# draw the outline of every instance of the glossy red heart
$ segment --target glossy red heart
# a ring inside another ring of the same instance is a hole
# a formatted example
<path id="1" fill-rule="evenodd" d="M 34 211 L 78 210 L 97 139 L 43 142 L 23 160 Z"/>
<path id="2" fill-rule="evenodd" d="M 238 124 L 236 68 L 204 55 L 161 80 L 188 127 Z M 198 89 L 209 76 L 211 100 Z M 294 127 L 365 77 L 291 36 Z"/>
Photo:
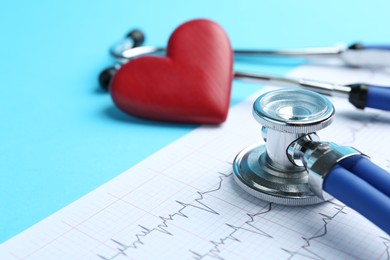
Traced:
<path id="1" fill-rule="evenodd" d="M 233 55 L 229 40 L 223 29 L 217 23 L 207 20 L 199 19 L 184 23 L 174 31 L 169 40 L 166 57 L 148 56 L 137 58 L 125 64 L 117 71 L 110 84 L 110 92 L 115 105 L 128 114 L 148 119 L 174 122 L 216 124 L 225 121 L 229 107 L 233 74 Z"/>

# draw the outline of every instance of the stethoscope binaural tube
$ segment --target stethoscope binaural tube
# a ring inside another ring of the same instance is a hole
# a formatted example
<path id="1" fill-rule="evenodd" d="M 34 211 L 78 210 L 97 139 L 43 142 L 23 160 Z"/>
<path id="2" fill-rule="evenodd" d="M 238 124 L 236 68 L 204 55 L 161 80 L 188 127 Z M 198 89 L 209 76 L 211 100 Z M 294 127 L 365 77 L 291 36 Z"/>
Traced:
<path id="1" fill-rule="evenodd" d="M 296 49 L 274 50 L 241 49 L 235 49 L 233 50 L 235 57 L 284 57 L 314 59 L 329 59 L 327 58 L 339 59 L 349 66 L 356 67 L 370 67 L 374 68 L 390 66 L 390 45 L 366 45 L 359 43 L 355 43 L 349 46 L 341 45 L 333 47 L 311 48 Z M 166 49 L 162 47 L 150 46 L 133 46 L 138 48 L 131 50 L 132 47 L 129 48 L 129 42 L 133 40 L 130 34 L 126 39 L 112 46 L 110 53 L 119 63 L 124 63 L 136 56 L 153 53 L 157 54 L 161 54 L 165 53 Z"/>
<path id="2" fill-rule="evenodd" d="M 302 79 L 297 79 L 260 74 L 240 72 L 234 72 L 235 79 L 282 87 L 297 87 L 311 90 L 325 95 L 334 96 L 340 96 L 346 98 L 356 107 L 360 109 L 367 107 L 390 111 L 390 87 L 370 85 L 368 84 L 355 84 L 345 85 Z M 144 39 L 141 32 L 135 31 L 137 33 L 131 32 L 126 39 L 115 45 L 110 50 L 110 54 L 118 63 L 116 66 L 108 68 L 101 73 L 99 77 L 100 85 L 107 91 L 111 78 L 115 75 L 116 71 L 121 65 L 135 58 L 146 55 L 155 54 L 160 55 L 164 54 L 165 49 L 151 46 L 140 46 Z M 317 49 L 312 49 L 304 51 L 285 51 L 281 52 L 263 51 L 237 50 L 236 54 L 255 55 L 277 53 L 281 55 L 288 54 L 293 56 L 300 54 L 310 56 L 314 56 L 321 53 L 326 56 L 337 55 L 343 52 L 334 48 L 326 49 L 321 48 Z M 363 47 L 362 45 L 356 44 L 350 47 L 351 51 L 361 51 L 365 48 L 371 52 L 381 51 L 387 53 L 382 55 L 380 60 L 385 63 L 388 61 L 390 67 L 390 46 Z M 386 59 L 386 55 L 389 55 L 389 59 Z"/>

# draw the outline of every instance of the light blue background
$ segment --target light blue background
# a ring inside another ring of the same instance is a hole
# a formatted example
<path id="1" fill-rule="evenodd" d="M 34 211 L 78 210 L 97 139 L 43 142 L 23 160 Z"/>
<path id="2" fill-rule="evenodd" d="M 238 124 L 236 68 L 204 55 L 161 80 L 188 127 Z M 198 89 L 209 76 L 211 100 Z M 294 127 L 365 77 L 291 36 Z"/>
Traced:
<path id="1" fill-rule="evenodd" d="M 182 1 L 119 0 L 113 1 L 2 1 L 0 8 L 0 243 L 8 239 L 116 176 L 164 146 L 192 130 L 195 125 L 179 125 L 146 121 L 127 116 L 114 107 L 108 94 L 99 90 L 96 78 L 102 69 L 113 64 L 107 52 L 110 45 L 120 39 L 132 28 L 142 29 L 147 37 L 146 44 L 164 46 L 173 30 L 183 22 L 193 18 L 209 18 L 223 26 L 228 34 L 234 47 L 268 48 L 287 47 L 326 46 L 341 42 L 350 43 L 358 40 L 375 43 L 390 42 L 389 15 L 390 5 L 388 1 L 341 1 L 337 0 L 319 1 L 258 1 L 214 1 L 210 0 Z M 263 58 L 259 64 L 235 64 L 240 68 L 282 75 L 299 63 L 284 61 L 279 64 Z M 232 104 L 237 103 L 259 88 L 259 86 L 235 82 L 233 86 Z"/>

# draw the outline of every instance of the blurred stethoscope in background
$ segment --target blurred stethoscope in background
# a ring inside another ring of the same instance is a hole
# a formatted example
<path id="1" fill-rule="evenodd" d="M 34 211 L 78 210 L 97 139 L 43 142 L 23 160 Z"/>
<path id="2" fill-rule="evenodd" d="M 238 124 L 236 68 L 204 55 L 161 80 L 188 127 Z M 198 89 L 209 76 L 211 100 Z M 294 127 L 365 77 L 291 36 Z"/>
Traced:
<path id="1" fill-rule="evenodd" d="M 280 87 L 293 87 L 307 89 L 329 96 L 337 96 L 347 98 L 356 107 L 360 109 L 367 107 L 390 111 L 390 87 L 377 86 L 359 83 L 346 85 L 336 84 L 305 79 L 288 78 L 255 73 L 249 73 L 236 71 L 233 78 L 268 85 L 274 85 Z M 360 67 L 381 68 L 390 66 L 390 45 L 367 46 L 357 43 L 346 47 L 310 48 L 298 50 L 234 50 L 235 57 L 240 56 L 281 56 L 292 57 L 315 58 L 339 58 L 347 65 L 355 67 Z M 141 46 L 144 41 L 144 34 L 138 30 L 134 30 L 127 34 L 125 39 L 114 45 L 110 50 L 110 54 L 115 60 L 117 64 L 102 71 L 99 77 L 99 82 L 102 88 L 107 90 L 111 79 L 115 74 L 121 65 L 135 58 L 150 54 L 161 55 L 165 53 L 165 48 L 149 46 Z"/>
<path id="2" fill-rule="evenodd" d="M 234 72 L 234 78 L 283 87 L 294 87 L 289 89 L 283 88 L 265 93 L 256 99 L 253 106 L 253 115 L 262 126 L 261 132 L 265 145 L 255 144 L 241 151 L 236 157 L 233 163 L 234 177 L 239 186 L 249 193 L 263 200 L 284 205 L 310 205 L 329 200 L 333 196 L 360 213 L 390 235 L 390 174 L 370 161 L 366 156 L 354 148 L 321 141 L 316 132 L 331 124 L 335 111 L 332 103 L 324 95 L 347 97 L 352 104 L 361 109 L 368 107 L 386 110 L 390 110 L 390 88 L 363 84 L 342 85 L 302 79 L 297 79 L 239 72 Z M 347 65 L 377 67 L 390 66 L 390 46 L 369 47 L 356 44 L 347 48 L 309 49 L 298 51 L 264 51 L 236 50 L 234 55 L 266 55 L 315 57 L 341 57 Z M 139 31 L 132 31 L 125 40 L 113 46 L 110 51 L 112 57 L 117 61 L 117 65 L 103 71 L 98 78 L 102 88 L 108 89 L 109 82 L 121 65 L 137 57 L 149 54 L 164 54 L 165 48 L 141 46 L 144 40 L 143 34 Z"/>
<path id="3" fill-rule="evenodd" d="M 258 56 L 289 57 L 313 59 L 330 58 L 339 59 L 347 65 L 355 67 L 386 67 L 390 66 L 390 45 L 364 45 L 360 43 L 354 43 L 349 46 L 341 45 L 332 47 L 312 48 L 296 49 L 274 50 L 253 50 L 235 49 L 234 53 L 236 57 L 241 56 Z M 155 53 L 165 54 L 166 49 L 161 47 L 147 46 L 141 46 L 144 41 L 144 36 L 142 32 L 138 30 L 135 30 L 130 32 L 124 40 L 113 46 L 110 50 L 110 52 L 113 58 L 120 62 L 126 62 L 130 59 L 146 54 Z"/>

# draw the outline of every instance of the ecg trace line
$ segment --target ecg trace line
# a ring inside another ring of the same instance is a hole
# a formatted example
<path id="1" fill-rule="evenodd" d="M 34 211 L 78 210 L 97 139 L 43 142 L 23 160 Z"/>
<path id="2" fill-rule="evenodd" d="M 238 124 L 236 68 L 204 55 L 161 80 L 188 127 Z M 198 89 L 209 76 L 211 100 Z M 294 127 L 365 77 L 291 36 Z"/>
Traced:
<path id="1" fill-rule="evenodd" d="M 383 243 L 385 246 L 385 251 L 382 253 L 384 254 L 378 257 L 378 259 L 381 259 L 383 255 L 385 255 L 386 253 L 386 259 L 389 260 L 390 258 L 390 239 L 383 237 L 379 237 L 381 238 L 385 241 Z"/>
<path id="2" fill-rule="evenodd" d="M 208 206 L 204 203 L 202 201 L 205 195 L 215 192 L 221 189 L 222 184 L 223 180 L 227 178 L 232 175 L 232 173 L 226 174 L 220 173 L 219 180 L 216 188 L 203 192 L 197 191 L 198 197 L 191 203 L 186 203 L 179 201 L 175 201 L 182 207 L 174 213 L 167 216 L 169 217 L 159 216 L 162 221 L 153 228 L 148 228 L 141 225 L 137 225 L 141 228 L 141 231 L 135 235 L 135 240 L 129 244 L 127 244 L 117 240 L 111 238 L 111 241 L 118 245 L 117 249 L 118 251 L 113 256 L 107 257 L 97 254 L 98 257 L 105 260 L 111 260 L 121 255 L 127 256 L 126 251 L 130 249 L 137 249 L 140 245 L 144 245 L 143 238 L 153 233 L 158 232 L 173 236 L 173 234 L 168 231 L 169 225 L 174 219 L 177 216 L 181 217 L 190 218 L 183 211 L 188 208 L 191 207 L 213 214 L 219 215 L 219 213 Z"/>
<path id="3" fill-rule="evenodd" d="M 343 211 L 343 210 L 345 206 L 341 207 L 338 210 L 333 216 L 329 216 L 325 214 L 322 213 L 318 213 L 322 216 L 324 217 L 322 219 L 323 223 L 323 227 L 318 230 L 314 235 L 308 238 L 304 237 L 301 238 L 307 243 L 301 247 L 304 250 L 308 252 L 313 255 L 315 255 L 318 259 L 322 259 L 323 258 L 311 250 L 310 249 L 311 244 L 309 243 L 313 240 L 324 237 L 328 232 L 328 228 L 327 227 L 330 222 L 337 217 L 338 214 L 342 213 L 346 214 Z"/>
<path id="4" fill-rule="evenodd" d="M 113 197 L 119 201 L 119 200 L 148 214 L 154 217 L 158 218 L 159 216 L 152 213 L 128 201 L 123 199 L 124 196 L 120 197 L 110 193 L 107 194 Z M 237 205 L 232 203 L 229 201 L 214 195 L 210 192 L 208 195 L 219 200 L 223 201 L 223 202 L 228 204 L 248 213 L 249 213 L 247 210 Z M 165 173 L 159 173 L 162 175 L 171 179 L 179 182 L 186 185 L 187 186 L 192 188 L 196 190 L 199 189 L 192 185 L 182 181 L 178 179 L 168 175 L 163 174 Z M 203 240 L 205 240 L 205 238 L 201 237 L 198 235 L 190 231 L 186 230 L 179 226 L 174 224 L 172 221 L 172 225 L 174 225 L 178 228 L 190 233 L 195 236 Z M 176 193 L 169 197 L 172 197 L 181 191 L 177 191 Z M 225 173 L 221 172 L 217 172 L 222 175 Z M 228 162 L 226 163 L 230 164 L 232 163 Z M 150 169 L 153 171 L 155 170 Z"/>
<path id="5" fill-rule="evenodd" d="M 46 243 L 30 252 L 26 255 L 24 257 L 20 257 L 18 258 L 25 259 L 35 254 L 41 250 L 42 250 L 48 246 L 64 236 L 73 230 L 76 230 L 76 228 L 96 216 L 103 212 L 108 208 L 115 204 L 118 201 L 113 201 L 108 204 L 84 219 L 75 225 L 70 225 L 66 223 L 62 220 L 61 221 L 71 227 L 69 229 L 58 235 Z M 151 180 L 157 176 L 155 175 L 148 179 L 147 179 L 139 185 L 127 193 L 128 194 L 138 189 Z"/>
<path id="6" fill-rule="evenodd" d="M 323 224 L 320 229 L 319 229 L 310 237 L 302 237 L 302 238 L 305 242 L 305 244 L 301 246 L 301 248 L 294 252 L 284 248 L 280 248 L 284 251 L 290 254 L 290 257 L 287 259 L 290 259 L 297 255 L 299 255 L 312 259 L 318 260 L 322 260 L 325 258 L 323 258 L 314 252 L 310 250 L 310 245 L 311 247 L 310 241 L 323 237 L 327 234 L 328 231 L 327 226 L 338 214 L 342 213 L 346 214 L 342 211 L 345 207 L 345 206 L 341 206 L 336 213 L 332 216 L 327 215 L 322 213 L 319 213 L 322 217 Z M 310 254 L 306 254 L 298 252 L 302 249 Z"/>
<path id="7" fill-rule="evenodd" d="M 346 207 L 345 205 L 341 205 L 331 201 L 327 202 L 330 203 L 336 205 L 335 209 L 339 210 L 333 215 L 329 216 L 325 214 L 321 213 L 319 214 L 323 216 L 322 220 L 324 223 L 322 227 L 312 236 L 308 238 L 302 237 L 303 240 L 305 240 L 306 244 L 302 245 L 301 248 L 296 251 L 290 251 L 286 249 L 282 248 L 284 251 L 289 253 L 290 255 L 289 259 L 293 258 L 296 255 L 300 255 L 311 259 L 320 260 L 325 259 L 309 249 L 311 245 L 310 241 L 323 237 L 329 232 L 327 227 L 340 213 L 347 214 L 343 211 Z M 382 255 L 386 253 L 387 255 L 387 260 L 390 259 L 389 253 L 390 249 L 390 240 L 383 237 L 380 237 L 386 241 L 383 242 L 386 247 Z M 349 252 L 339 248 L 336 249 L 354 258 L 357 258 L 357 256 L 352 254 Z M 298 252 L 302 249 L 310 253 L 310 255 Z M 329 247 L 331 246 L 327 244 L 320 241 L 317 242 Z M 378 259 L 382 258 L 380 256 Z"/>
<path id="8" fill-rule="evenodd" d="M 203 259 L 205 257 L 209 256 L 218 259 L 223 260 L 224 258 L 219 255 L 222 251 L 219 247 L 225 245 L 228 240 L 236 241 L 237 243 L 241 241 L 233 235 L 239 230 L 242 230 L 260 235 L 272 239 L 273 237 L 269 234 L 259 229 L 253 225 L 254 219 L 257 216 L 261 215 L 266 214 L 271 211 L 271 202 L 269 204 L 263 207 L 259 212 L 255 214 L 251 214 L 247 213 L 247 215 L 250 219 L 246 221 L 240 226 L 236 226 L 226 223 L 224 224 L 233 229 L 233 231 L 225 237 L 219 239 L 219 242 L 215 241 L 209 241 L 214 247 L 206 253 L 202 254 L 192 250 L 188 250 L 193 254 L 194 259 L 199 260 Z M 243 225 L 247 225 L 251 228 L 244 228 Z"/>
<path id="9" fill-rule="evenodd" d="M 231 202 L 217 196 L 212 194 L 212 193 L 207 194 L 212 197 L 222 201 L 237 208 L 241 210 L 250 213 L 247 210 L 240 206 L 232 203 Z M 182 181 L 178 179 L 168 175 L 166 175 L 162 173 L 162 175 L 163 175 L 171 179 L 181 183 L 196 190 L 199 190 L 196 187 L 188 183 Z M 218 171 L 218 173 L 224 175 L 224 173 L 220 171 Z M 230 162 L 229 164 L 231 164 Z M 231 174 L 230 175 L 231 177 Z"/>
<path id="10" fill-rule="evenodd" d="M 142 211 L 145 213 L 149 214 L 149 215 L 154 217 L 159 218 L 159 216 L 154 214 L 153 213 L 142 208 L 134 204 L 133 204 L 126 200 L 124 200 L 121 198 L 117 197 L 114 195 L 109 193 L 109 195 L 110 195 L 116 198 L 124 203 L 125 203 Z M 184 231 L 193 235 L 201 239 L 206 239 L 194 233 L 181 227 L 182 226 L 175 225 L 175 224 L 173 221 L 171 224 L 178 228 L 183 230 Z M 110 241 L 115 241 L 116 244 L 120 244 L 118 243 L 120 242 L 114 239 L 110 239 Z M 139 218 L 139 219 L 143 218 L 143 216 Z M 176 192 L 179 193 L 180 191 Z M 140 224 L 139 226 L 141 226 Z M 115 247 L 114 249 L 116 249 Z"/>

